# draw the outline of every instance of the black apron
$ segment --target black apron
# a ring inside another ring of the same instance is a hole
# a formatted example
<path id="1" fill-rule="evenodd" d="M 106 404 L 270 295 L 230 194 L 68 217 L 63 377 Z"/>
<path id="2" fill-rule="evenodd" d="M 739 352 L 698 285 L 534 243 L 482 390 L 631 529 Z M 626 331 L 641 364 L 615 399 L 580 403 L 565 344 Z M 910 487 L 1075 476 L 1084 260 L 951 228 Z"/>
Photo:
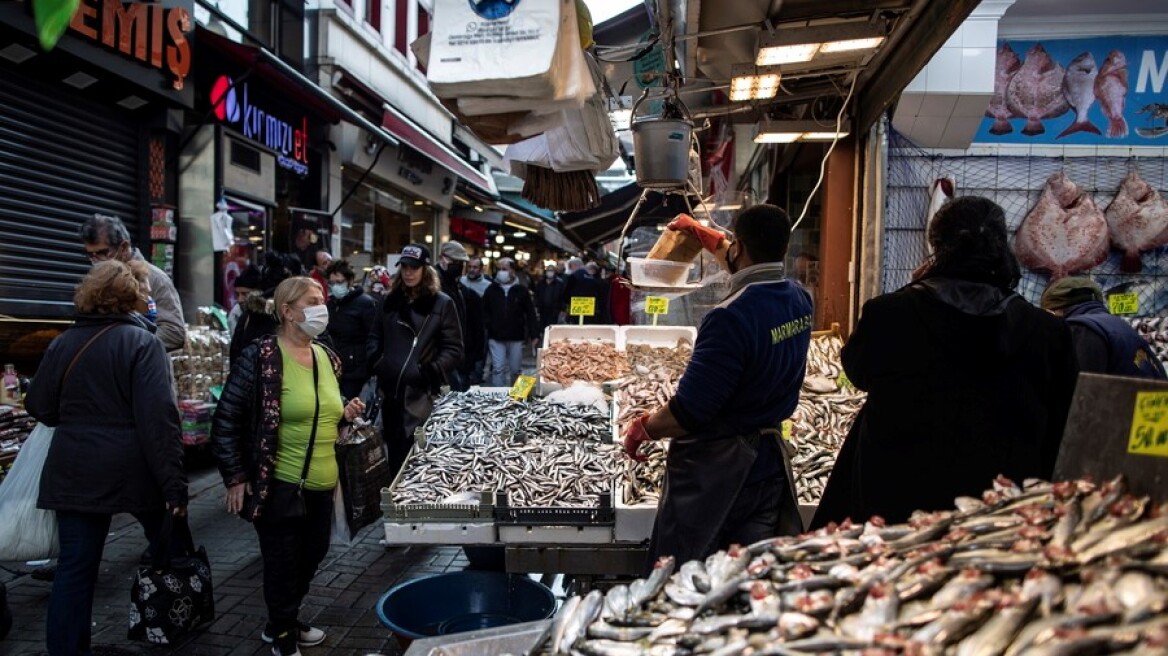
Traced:
<path id="1" fill-rule="evenodd" d="M 715 543 L 756 459 L 758 440 L 773 439 L 778 441 L 787 481 L 783 496 L 777 535 L 795 535 L 803 531 L 795 494 L 789 448 L 776 429 L 762 429 L 751 434 L 726 436 L 714 434 L 699 434 L 671 440 L 667 459 L 665 483 L 649 548 L 649 568 L 659 556 L 673 555 L 679 563 L 703 558 L 726 546 Z"/>

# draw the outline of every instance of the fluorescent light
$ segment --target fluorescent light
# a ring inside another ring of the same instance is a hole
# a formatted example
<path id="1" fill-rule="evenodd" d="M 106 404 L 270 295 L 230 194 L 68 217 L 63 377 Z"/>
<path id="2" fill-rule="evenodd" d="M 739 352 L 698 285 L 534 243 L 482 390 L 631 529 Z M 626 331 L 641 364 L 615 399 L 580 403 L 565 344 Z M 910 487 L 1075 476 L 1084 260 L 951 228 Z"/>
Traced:
<path id="1" fill-rule="evenodd" d="M 755 143 L 791 143 L 797 141 L 811 141 L 832 140 L 837 137 L 836 132 L 826 128 L 822 124 L 812 121 L 786 120 L 764 120 L 758 126 L 755 138 Z M 839 137 L 847 136 L 849 132 L 845 126 L 839 133 Z M 848 120 L 845 116 L 841 123 L 842 126 L 848 125 Z"/>
<path id="2" fill-rule="evenodd" d="M 483 212 L 483 208 L 481 206 L 477 205 L 475 205 L 474 208 L 476 212 Z"/>
<path id="3" fill-rule="evenodd" d="M 736 102 L 751 100 L 774 98 L 777 94 L 781 78 L 781 74 L 777 68 L 760 68 L 748 64 L 732 66 L 732 75 L 731 88 L 729 96 L 731 101 Z"/>
<path id="4" fill-rule="evenodd" d="M 512 245 L 506 245 L 502 247 L 504 251 L 514 251 L 516 247 Z"/>
<path id="5" fill-rule="evenodd" d="M 416 200 L 412 203 L 416 206 L 420 206 L 425 205 L 425 201 L 421 200 Z"/>
<path id="6" fill-rule="evenodd" d="M 527 237 L 527 233 L 522 231 L 518 231 L 513 234 L 514 239 L 515 238 L 520 239 L 525 238 Z"/>
<path id="7" fill-rule="evenodd" d="M 773 144 L 792 143 L 798 140 L 802 135 L 802 133 L 770 133 L 761 131 L 754 137 L 754 142 L 764 144 L 770 143 Z"/>
<path id="8" fill-rule="evenodd" d="M 528 232 L 534 232 L 534 229 L 524 225 L 505 220 L 504 225 L 520 230 Z"/>
<path id="9" fill-rule="evenodd" d="M 760 66 L 766 66 L 806 62 L 811 61 L 819 50 L 820 43 L 810 43 L 785 46 L 773 46 L 760 48 L 755 63 Z"/>
<path id="10" fill-rule="evenodd" d="M 500 234 L 495 237 L 495 242 L 499 244 L 503 244 L 505 240 L 505 236 L 501 234 Z"/>
<path id="11" fill-rule="evenodd" d="M 820 53 L 825 54 L 857 50 L 874 49 L 881 45 L 885 39 L 884 37 L 872 37 L 830 42 L 824 43 L 819 50 Z"/>
<path id="12" fill-rule="evenodd" d="M 832 131 L 806 132 L 802 136 L 802 140 L 807 141 L 830 141 L 836 139 L 837 137 L 842 138 L 848 135 L 849 133 L 846 129 L 842 129 L 839 133 Z"/>

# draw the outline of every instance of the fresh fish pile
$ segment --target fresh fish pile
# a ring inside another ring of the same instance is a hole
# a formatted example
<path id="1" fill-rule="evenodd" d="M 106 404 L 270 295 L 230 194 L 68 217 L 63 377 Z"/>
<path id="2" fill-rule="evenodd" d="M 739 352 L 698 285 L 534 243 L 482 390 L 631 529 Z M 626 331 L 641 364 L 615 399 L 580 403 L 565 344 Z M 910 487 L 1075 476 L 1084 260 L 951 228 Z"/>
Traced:
<path id="1" fill-rule="evenodd" d="M 842 371 L 841 356 L 843 341 L 838 335 L 822 335 L 812 339 L 809 347 L 807 373 L 799 403 L 791 419 L 791 437 L 797 453 L 792 459 L 792 469 L 796 479 L 796 488 L 799 504 L 818 505 L 842 444 L 866 398 L 866 394 L 848 385 L 839 385 L 839 378 Z"/>
<path id="2" fill-rule="evenodd" d="M 550 653 L 595 656 L 721 654 L 792 656 L 815 654 L 979 656 L 1060 656 L 1119 653 L 1143 656 L 1168 652 L 1168 504 L 1154 509 L 1148 499 L 1127 495 L 1122 478 L 1098 486 L 1085 480 L 1057 483 L 1028 481 L 1022 487 L 1000 477 L 981 499 L 958 498 L 955 511 L 916 512 L 908 524 L 889 526 L 876 517 L 863 524 L 845 523 L 800 536 L 776 538 L 719 552 L 704 560 L 677 564 L 671 557 L 661 558 L 647 578 L 568 600 L 555 619 L 550 635 Z"/>
<path id="3" fill-rule="evenodd" d="M 610 418 L 608 414 L 591 405 L 563 405 L 542 400 L 516 401 L 505 395 L 479 392 L 451 392 L 439 398 L 430 417 L 422 428 L 427 445 L 452 444 L 468 447 L 483 447 L 493 443 L 506 434 L 538 439 L 577 439 L 601 441 L 608 440 L 611 433 Z"/>
<path id="4" fill-rule="evenodd" d="M 553 342 L 542 352 L 540 374 L 542 378 L 567 386 L 574 381 L 584 381 L 598 383 L 617 379 L 629 373 L 626 357 L 616 349 L 614 345 L 600 342 L 574 342 L 565 340 Z"/>
<path id="5" fill-rule="evenodd" d="M 1153 349 L 1161 362 L 1168 366 L 1168 317 L 1148 317 L 1128 320 Z"/>
<path id="6" fill-rule="evenodd" d="M 625 354 L 628 360 L 630 375 L 620 381 L 615 395 L 620 412 L 618 423 L 622 431 L 627 424 L 638 417 L 655 412 L 666 404 L 676 392 L 678 383 L 692 356 L 692 344 L 681 339 L 675 347 L 654 347 L 646 345 L 627 345 Z"/>
<path id="7" fill-rule="evenodd" d="M 622 476 L 620 447 L 612 444 L 536 439 L 520 444 L 498 440 L 482 448 L 470 449 L 454 445 L 442 445 L 416 450 L 404 464 L 401 480 L 393 490 L 393 503 L 400 505 L 477 501 L 479 492 L 508 492 L 510 505 L 534 507 L 596 507 L 599 494 L 612 492 L 613 484 Z"/>
<path id="8" fill-rule="evenodd" d="M 656 505 L 659 501 L 664 482 L 667 451 L 662 441 L 653 441 L 643 445 L 640 452 L 648 458 L 645 462 L 638 462 L 625 457 L 625 474 L 623 478 L 623 502 L 628 505 Z"/>

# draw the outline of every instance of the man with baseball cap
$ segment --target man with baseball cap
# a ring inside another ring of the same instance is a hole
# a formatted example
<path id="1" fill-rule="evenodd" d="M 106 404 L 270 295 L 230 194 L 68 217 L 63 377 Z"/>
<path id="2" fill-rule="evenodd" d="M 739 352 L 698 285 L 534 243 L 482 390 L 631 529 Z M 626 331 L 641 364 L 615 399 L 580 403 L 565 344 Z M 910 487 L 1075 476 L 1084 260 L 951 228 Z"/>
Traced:
<path id="1" fill-rule="evenodd" d="M 1158 379 L 1166 379 L 1166 374 L 1154 351 L 1132 326 L 1120 318 L 1110 314 L 1100 286 L 1087 277 L 1066 277 L 1052 282 L 1044 292 L 1040 302 L 1043 309 L 1066 319 L 1071 331 L 1080 371 Z"/>
<path id="2" fill-rule="evenodd" d="M 485 359 L 486 335 L 481 300 L 478 294 L 460 282 L 466 265 L 470 258 L 466 250 L 461 243 L 452 240 L 446 242 L 440 247 L 438 267 L 442 291 L 454 301 L 462 330 L 463 344 L 463 354 L 462 361 L 453 373 L 450 382 L 453 391 L 467 391 L 471 383 L 473 368 L 476 362 L 480 363 Z"/>

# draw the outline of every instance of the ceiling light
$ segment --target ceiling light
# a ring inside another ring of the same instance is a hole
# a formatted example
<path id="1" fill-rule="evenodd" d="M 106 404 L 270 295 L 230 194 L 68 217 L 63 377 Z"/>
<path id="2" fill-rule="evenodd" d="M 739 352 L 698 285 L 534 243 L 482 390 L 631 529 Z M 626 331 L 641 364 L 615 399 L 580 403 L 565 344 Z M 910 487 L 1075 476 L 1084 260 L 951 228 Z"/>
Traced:
<path id="1" fill-rule="evenodd" d="M 495 237 L 495 242 L 499 244 L 503 244 L 505 240 L 505 236 L 501 234 L 500 234 Z"/>
<path id="2" fill-rule="evenodd" d="M 761 66 L 807 62 L 820 55 L 876 48 L 884 41 L 887 26 L 883 23 L 870 23 L 866 21 L 804 27 L 791 27 L 779 29 L 772 34 L 763 33 L 755 63 Z"/>
<path id="3" fill-rule="evenodd" d="M 811 61 L 819 50 L 820 43 L 800 44 L 788 46 L 778 46 L 760 47 L 755 63 L 760 66 L 767 66 Z"/>
<path id="4" fill-rule="evenodd" d="M 875 49 L 883 43 L 885 37 L 873 37 L 823 43 L 819 51 L 820 53 L 825 54 L 858 50 Z"/>
<path id="5" fill-rule="evenodd" d="M 475 205 L 473 209 L 477 212 L 483 212 L 483 208 L 479 205 Z"/>
<path id="6" fill-rule="evenodd" d="M 416 206 L 420 206 L 425 205 L 425 201 L 421 200 L 416 200 L 412 203 Z"/>
<path id="7" fill-rule="evenodd" d="M 518 231 L 513 234 L 514 239 L 515 238 L 520 239 L 525 238 L 527 237 L 527 233 L 522 231 Z"/>
<path id="8" fill-rule="evenodd" d="M 429 244 L 433 242 L 433 236 L 431 235 L 425 235 L 424 239 L 425 243 Z"/>
<path id="9" fill-rule="evenodd" d="M 777 68 L 761 68 L 748 64 L 732 65 L 732 77 L 731 88 L 729 96 L 731 101 L 736 102 L 749 100 L 770 99 L 775 97 L 778 91 L 781 75 Z"/>
<path id="10" fill-rule="evenodd" d="M 34 51 L 19 44 L 14 43 L 0 50 L 0 56 L 9 61 L 16 64 L 23 63 L 37 54 Z"/>
<path id="11" fill-rule="evenodd" d="M 98 81 L 96 78 L 86 73 L 78 71 L 63 79 L 63 82 L 68 85 L 78 89 L 84 89 Z"/>
<path id="12" fill-rule="evenodd" d="M 506 245 L 502 247 L 504 251 L 514 251 L 516 247 L 512 245 Z"/>
<path id="13" fill-rule="evenodd" d="M 756 135 L 754 139 L 755 143 L 765 144 L 770 143 L 778 144 L 785 143 L 792 143 L 798 140 L 802 135 L 802 133 L 781 133 L 767 132 L 760 130 Z"/>
<path id="14" fill-rule="evenodd" d="M 829 131 L 809 132 L 802 134 L 802 141 L 829 141 L 847 136 L 849 133 L 847 129 L 841 129 L 841 132 Z"/>
<path id="15" fill-rule="evenodd" d="M 837 133 L 814 121 L 782 120 L 765 120 L 759 123 L 755 137 L 755 143 L 790 143 L 798 141 L 832 140 L 837 137 Z M 846 136 L 849 132 L 846 127 L 841 127 L 838 137 Z M 848 119 L 846 115 L 841 121 L 841 126 L 848 126 Z"/>

